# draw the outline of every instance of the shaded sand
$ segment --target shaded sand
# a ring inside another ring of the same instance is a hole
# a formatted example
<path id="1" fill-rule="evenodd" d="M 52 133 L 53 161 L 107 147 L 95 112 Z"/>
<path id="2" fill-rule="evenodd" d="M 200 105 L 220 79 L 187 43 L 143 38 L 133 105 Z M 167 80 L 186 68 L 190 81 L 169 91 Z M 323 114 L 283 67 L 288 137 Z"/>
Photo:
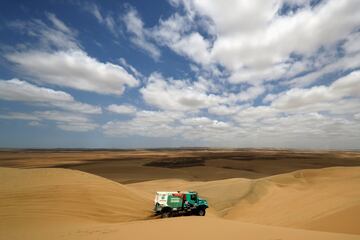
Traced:
<path id="1" fill-rule="evenodd" d="M 124 185 L 90 174 L 72 170 L 60 169 L 31 169 L 27 170 L 0 168 L 0 239 L 166 239 L 181 239 L 185 237 L 193 239 L 306 239 L 360 239 L 358 228 L 359 224 L 360 179 L 360 169 L 358 167 L 299 171 L 256 180 L 240 179 L 230 179 L 206 182 L 192 182 L 176 179 L 160 180 Z M 169 219 L 154 219 L 149 217 L 152 209 L 153 192 L 157 190 L 195 190 L 208 199 L 211 207 L 206 217 L 180 217 Z M 336 221 L 343 221 L 339 225 Z M 311 229 L 320 231 L 303 230 Z"/>
<path id="2" fill-rule="evenodd" d="M 180 180 L 159 180 L 127 185 L 132 188 L 147 192 L 149 197 L 156 189 L 164 190 L 183 190 L 187 189 L 197 191 L 209 201 L 213 214 L 227 219 L 253 223 L 334 232 L 360 234 L 360 167 L 347 168 L 341 167 L 313 170 L 303 170 L 255 180 L 243 179 L 230 179 L 207 182 L 191 182 Z"/>
<path id="3" fill-rule="evenodd" d="M 21 150 L 17 149 L 12 150 L 0 149 L 0 167 L 31 168 L 40 168 L 47 167 L 75 169 L 101 176 L 124 184 L 154 180 L 175 178 L 193 181 L 210 181 L 233 178 L 244 178 L 255 179 L 305 169 L 317 169 L 338 166 L 360 166 L 360 151 L 317 151 L 282 149 L 231 149 L 199 148 L 182 149 L 124 150 L 99 149 L 93 150 L 87 149 L 50 149 L 46 150 L 36 149 Z"/>

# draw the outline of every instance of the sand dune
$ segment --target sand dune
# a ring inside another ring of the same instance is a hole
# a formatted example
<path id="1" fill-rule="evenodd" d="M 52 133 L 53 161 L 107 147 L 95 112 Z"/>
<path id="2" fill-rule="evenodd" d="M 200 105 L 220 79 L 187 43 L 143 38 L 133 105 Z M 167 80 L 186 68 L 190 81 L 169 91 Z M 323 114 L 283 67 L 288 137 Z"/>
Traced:
<path id="1" fill-rule="evenodd" d="M 245 222 L 270 225 L 326 231 L 360 234 L 360 211 L 360 167 L 354 167 L 348 168 L 342 167 L 313 170 L 303 170 L 255 180 L 243 179 L 230 179 L 207 182 L 191 182 L 180 180 L 160 180 L 132 184 L 128 186 L 150 193 L 158 189 L 166 190 L 175 189 L 190 189 L 198 191 L 202 196 L 208 199 L 214 214 L 223 218 Z M 336 223 L 342 221 L 341 225 Z"/>
<path id="2" fill-rule="evenodd" d="M 359 222 L 360 218 L 359 212 L 360 202 L 360 168 L 328 168 L 328 169 L 295 171 L 294 173 L 278 175 L 253 182 L 251 190 L 226 214 L 225 218 L 238 220 L 262 224 L 295 227 L 304 227 L 311 226 L 311 229 L 352 233 L 360 234 Z M 347 223 L 343 230 L 336 222 L 345 220 Z M 320 227 L 323 220 L 333 224 L 326 224 L 319 228 L 311 222 L 317 222 Z M 354 223 L 354 216 L 359 216 Z M 337 215 L 342 215 L 342 218 L 338 218 Z M 336 230 L 333 225 L 339 226 Z M 354 212 L 348 212 L 352 208 Z"/>
<path id="3" fill-rule="evenodd" d="M 151 239 L 173 238 L 171 239 L 182 239 L 186 236 L 199 239 L 343 239 L 360 239 L 359 233 L 360 185 L 360 168 L 354 167 L 347 168 L 339 167 L 319 170 L 305 170 L 254 180 L 237 178 L 205 182 L 194 182 L 178 179 L 157 180 L 124 185 L 90 174 L 78 171 L 61 169 L 21 169 L 0 168 L 0 235 L 8 239 Z M 152 206 L 153 192 L 157 190 L 193 190 L 197 191 L 209 200 L 210 205 L 209 214 L 205 217 L 179 217 L 171 219 L 154 219 L 150 217 Z M 317 230 L 311 231 L 303 229 Z"/>
<path id="4" fill-rule="evenodd" d="M 152 202 L 145 199 L 125 186 L 97 176 L 78 171 L 61 169 L 35 169 L 27 170 L 4 168 L 0 168 L 0 175 L 1 179 L 0 190 L 0 222 L 5 223 L 21 221 L 29 223 L 36 221 L 53 222 L 93 221 L 104 222 L 116 222 L 137 220 L 146 218 L 150 213 L 152 206 Z"/>
<path id="5" fill-rule="evenodd" d="M 0 167 L 31 168 L 42 168 L 46 167 L 61 168 L 68 168 L 83 171 L 107 178 L 124 184 L 154 180 L 176 178 L 192 181 L 210 181 L 233 178 L 244 178 L 255 179 L 305 169 L 317 169 L 338 166 L 360 166 L 360 151 L 317 151 L 282 149 L 238 149 L 192 148 L 186 149 L 120 150 L 99 149 L 95 150 L 85 149 L 38 149 L 12 150 L 0 149 Z"/>
<path id="6" fill-rule="evenodd" d="M 101 239 L 104 240 L 132 240 L 155 239 L 166 239 L 183 240 L 184 238 L 191 239 L 200 239 L 217 240 L 221 239 L 232 240 L 244 239 L 249 240 L 301 240 L 305 239 L 328 240 L 359 240 L 360 236 L 356 235 L 321 232 L 295 229 L 244 223 L 217 218 L 211 217 L 177 217 L 179 218 L 117 223 L 81 223 L 69 225 L 69 224 L 53 226 L 48 226 L 41 228 L 32 227 L 27 229 L 19 228 L 15 231 L 10 231 L 7 229 L 1 232 L 4 239 L 19 240 L 27 239 L 46 240 L 50 239 L 85 240 Z"/>

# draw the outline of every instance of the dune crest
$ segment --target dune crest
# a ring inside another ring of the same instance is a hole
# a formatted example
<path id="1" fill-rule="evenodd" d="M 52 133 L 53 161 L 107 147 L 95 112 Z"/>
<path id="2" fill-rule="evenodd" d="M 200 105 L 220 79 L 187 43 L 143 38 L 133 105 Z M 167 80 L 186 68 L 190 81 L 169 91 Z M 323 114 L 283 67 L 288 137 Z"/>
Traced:
<path id="1" fill-rule="evenodd" d="M 302 170 L 255 180 L 243 179 L 238 178 L 205 182 L 190 182 L 182 180 L 159 180 L 127 185 L 133 188 L 148 192 L 148 196 L 157 189 L 189 189 L 197 191 L 209 201 L 211 214 L 215 215 L 226 219 L 259 224 L 290 227 L 324 231 L 360 234 L 360 229 L 357 224 L 360 220 L 360 167 L 334 167 L 330 168 L 311 170 Z M 343 220 L 342 224 L 336 223 Z"/>
<path id="2" fill-rule="evenodd" d="M 177 179 L 158 180 L 124 185 L 90 174 L 78 171 L 61 169 L 22 169 L 0 168 L 0 234 L 8 239 L 133 239 L 156 238 L 157 234 L 164 236 L 171 235 L 173 239 L 183 239 L 185 234 L 177 234 L 185 229 L 192 234 L 192 238 L 220 239 L 243 239 L 359 239 L 360 232 L 358 228 L 360 204 L 360 168 L 337 167 L 327 169 L 298 171 L 255 180 L 237 178 L 205 182 L 193 182 Z M 210 202 L 209 214 L 204 217 L 179 217 L 171 219 L 153 219 L 149 217 L 153 206 L 153 193 L 157 190 L 196 190 Z"/>
<path id="3" fill-rule="evenodd" d="M 127 187 L 118 183 L 90 174 L 74 170 L 58 169 L 30 169 L 26 170 L 6 168 L 0 168 L 0 175 L 1 179 L 0 190 L 0 222 L 22 221 L 31 222 L 37 221 L 56 222 L 92 221 L 99 222 L 120 222 L 144 219 L 151 214 L 152 203 Z"/>

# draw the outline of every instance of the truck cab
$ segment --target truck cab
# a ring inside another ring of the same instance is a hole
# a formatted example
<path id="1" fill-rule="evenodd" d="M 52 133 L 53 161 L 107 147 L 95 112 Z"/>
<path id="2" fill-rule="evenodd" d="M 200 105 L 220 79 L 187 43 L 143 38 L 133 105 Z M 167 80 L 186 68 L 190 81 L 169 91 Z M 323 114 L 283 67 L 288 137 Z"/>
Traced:
<path id="1" fill-rule="evenodd" d="M 163 217 L 167 217 L 177 215 L 186 215 L 193 214 L 201 216 L 204 216 L 208 207 L 207 201 L 198 197 L 198 193 L 193 191 L 183 192 L 178 191 L 176 192 L 157 192 L 155 196 L 155 207 L 154 209 L 155 215 L 160 215 Z"/>

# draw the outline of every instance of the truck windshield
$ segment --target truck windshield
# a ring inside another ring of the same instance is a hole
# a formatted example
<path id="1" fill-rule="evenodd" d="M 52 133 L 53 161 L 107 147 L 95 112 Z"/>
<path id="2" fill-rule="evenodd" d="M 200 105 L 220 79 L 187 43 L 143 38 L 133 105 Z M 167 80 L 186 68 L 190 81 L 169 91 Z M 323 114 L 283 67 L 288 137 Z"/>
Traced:
<path id="1" fill-rule="evenodd" d="M 195 200 L 197 200 L 197 196 L 198 195 L 195 194 L 191 195 L 191 200 L 197 201 Z"/>

